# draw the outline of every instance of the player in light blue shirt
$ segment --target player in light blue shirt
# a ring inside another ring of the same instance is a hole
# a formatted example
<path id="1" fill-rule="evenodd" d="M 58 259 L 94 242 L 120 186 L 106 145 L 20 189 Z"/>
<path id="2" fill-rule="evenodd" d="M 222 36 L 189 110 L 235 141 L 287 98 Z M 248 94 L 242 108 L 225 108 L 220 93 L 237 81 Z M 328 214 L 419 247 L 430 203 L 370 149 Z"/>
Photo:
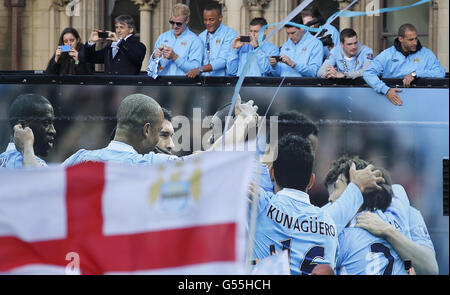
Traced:
<path id="1" fill-rule="evenodd" d="M 204 49 L 203 60 L 201 66 L 188 72 L 186 76 L 194 78 L 200 75 L 205 76 L 228 76 L 226 68 L 228 57 L 232 48 L 232 43 L 238 34 L 232 29 L 222 24 L 222 10 L 220 4 L 214 2 L 207 5 L 203 13 L 203 18 L 206 29 L 199 36 L 203 44 Z"/>
<path id="2" fill-rule="evenodd" d="M 258 211 L 254 250 L 254 259 L 262 259 L 271 254 L 271 248 L 278 252 L 285 248 L 289 250 L 291 274 L 310 274 L 316 264 L 328 264 L 334 269 L 338 242 L 338 236 L 363 203 L 363 198 L 360 190 L 364 191 L 370 187 L 378 187 L 376 182 L 382 180 L 380 171 L 372 171 L 372 166 L 362 170 L 352 170 L 352 182 L 339 200 L 326 209 L 321 208 L 311 205 L 307 192 L 313 185 L 315 176 L 312 172 L 314 160 L 314 156 L 311 144 L 307 139 L 295 134 L 288 134 L 281 138 L 278 145 L 278 157 L 270 169 L 270 175 L 275 184 L 275 194 L 262 190 L 258 202 Z"/>
<path id="3" fill-rule="evenodd" d="M 422 46 L 417 37 L 417 31 L 413 25 L 407 24 L 403 24 L 399 29 L 398 37 L 395 41 L 394 45 L 380 53 L 372 62 L 364 73 L 364 80 L 378 93 L 385 95 L 390 101 L 396 105 L 402 105 L 402 100 L 397 93 L 402 91 L 396 88 L 391 88 L 379 79 L 380 74 L 384 78 L 403 78 L 403 87 L 409 87 L 412 81 L 417 78 L 443 78 L 445 75 L 445 70 L 431 50 Z"/>
<path id="4" fill-rule="evenodd" d="M 341 45 L 332 49 L 328 57 L 324 62 L 318 72 L 317 76 L 321 78 L 349 78 L 354 79 L 360 77 L 362 77 L 365 70 L 370 64 L 373 59 L 373 53 L 372 49 L 359 43 L 356 32 L 352 29 L 344 29 L 341 33 Z"/>
<path id="5" fill-rule="evenodd" d="M 289 40 L 285 42 L 281 48 L 279 60 L 271 57 L 269 60 L 271 67 L 271 76 L 304 77 L 316 77 L 317 72 L 322 64 L 323 58 L 323 47 L 321 41 L 320 41 L 308 32 L 303 29 L 289 25 L 285 25 L 285 29 L 288 36 Z M 293 22 L 301 24 L 301 20 L 300 16 L 296 16 L 292 21 Z"/>
<path id="6" fill-rule="evenodd" d="M 321 25 L 323 28 L 322 32 L 319 33 L 318 38 L 323 38 L 330 34 L 331 39 L 334 45 L 329 47 L 330 46 L 323 45 L 323 59 L 326 59 L 330 52 L 330 48 L 334 48 L 339 47 L 340 41 L 340 36 L 339 32 L 332 24 L 324 25 L 325 21 L 320 15 L 316 8 L 312 9 L 306 9 L 301 12 L 302 20 L 303 24 L 309 27 L 314 28 L 319 28 Z"/>
<path id="7" fill-rule="evenodd" d="M 365 275 L 406 275 L 405 267 L 402 259 L 387 241 L 379 237 L 374 236 L 369 232 L 361 228 L 355 226 L 357 218 L 356 215 L 339 236 L 339 253 L 336 268 L 336 274 Z M 393 192 L 390 177 L 386 171 L 382 170 L 385 182 L 381 184 L 382 190 L 363 193 L 364 201 L 357 216 L 363 212 L 373 212 L 382 219 L 394 225 L 397 231 L 401 232 L 406 235 L 409 235 L 409 216 L 408 208 L 399 198 L 393 198 Z M 334 203 L 340 199 L 348 184 L 350 165 L 349 163 L 354 162 L 357 168 L 361 169 L 368 166 L 369 163 L 356 157 L 351 158 L 344 156 L 334 162 L 326 177 L 325 184 L 327 186 L 330 196 L 330 200 Z M 389 206 L 390 210 L 386 210 Z"/>
<path id="8" fill-rule="evenodd" d="M 319 128 L 314 122 L 298 111 L 293 110 L 278 113 L 276 117 L 278 118 L 277 124 L 278 126 L 278 130 L 277 139 L 289 133 L 297 134 L 304 138 L 308 139 L 311 143 L 313 148 L 313 152 L 316 153 L 318 146 L 318 140 Z M 274 190 L 274 185 L 270 177 L 268 164 L 272 164 L 274 159 L 268 156 L 269 154 L 263 156 L 262 160 L 267 164 L 261 164 L 260 170 L 260 187 L 266 191 L 273 192 Z M 271 148 L 273 151 L 276 147 L 272 145 L 277 143 L 276 141 L 271 139 Z M 268 138 L 272 138 L 272 134 L 268 134 Z M 268 125 L 265 130 L 271 130 Z"/>
<path id="9" fill-rule="evenodd" d="M 0 168 L 19 168 L 28 164 L 35 166 L 46 166 L 45 161 L 40 158 L 48 155 L 48 151 L 52 148 L 56 131 L 53 125 L 54 113 L 52 105 L 45 97 L 35 94 L 22 94 L 15 98 L 10 107 L 8 115 L 11 130 L 16 140 L 18 136 L 23 140 L 29 138 L 28 144 L 19 144 L 21 152 L 17 151 L 16 146 L 13 142 L 13 136 L 11 136 L 11 140 L 5 152 L 0 155 Z M 27 153 L 27 157 L 23 160 L 22 152 Z"/>
<path id="10" fill-rule="evenodd" d="M 249 31 L 250 42 L 240 42 L 240 36 L 235 38 L 232 44 L 232 49 L 229 55 L 228 54 L 227 69 L 229 75 L 240 76 L 249 57 L 251 52 L 253 52 L 258 48 L 255 54 L 254 60 L 252 62 L 249 66 L 246 76 L 262 77 L 269 76 L 270 72 L 269 56 L 279 56 L 279 48 L 273 44 L 267 41 L 261 46 L 258 45 L 258 36 L 259 32 L 263 26 L 267 25 L 267 21 L 263 18 L 255 18 L 250 22 Z M 267 28 L 264 33 L 264 40 L 266 37 Z"/>
<path id="11" fill-rule="evenodd" d="M 187 5 L 179 3 L 172 8 L 172 15 L 169 21 L 173 29 L 160 35 L 157 40 L 147 68 L 148 75 L 155 78 L 159 75 L 164 76 L 168 75 L 173 76 L 179 75 L 184 76 L 189 71 L 200 66 L 203 58 L 203 47 L 202 43 L 196 34 L 190 31 L 188 25 L 190 18 L 190 11 Z"/>
<path id="12" fill-rule="evenodd" d="M 409 234 L 404 234 L 397 230 L 397 224 L 393 224 L 385 221 L 378 216 L 369 212 L 360 215 L 357 219 L 357 225 L 376 236 L 384 238 L 397 252 L 404 260 L 410 260 L 415 271 L 419 275 L 437 275 L 439 271 L 434 247 L 423 218 L 420 211 L 409 205 L 408 197 L 404 188 L 397 183 L 392 186 L 395 198 L 401 200 L 408 210 L 409 216 Z M 391 210 L 390 206 L 387 211 Z"/>

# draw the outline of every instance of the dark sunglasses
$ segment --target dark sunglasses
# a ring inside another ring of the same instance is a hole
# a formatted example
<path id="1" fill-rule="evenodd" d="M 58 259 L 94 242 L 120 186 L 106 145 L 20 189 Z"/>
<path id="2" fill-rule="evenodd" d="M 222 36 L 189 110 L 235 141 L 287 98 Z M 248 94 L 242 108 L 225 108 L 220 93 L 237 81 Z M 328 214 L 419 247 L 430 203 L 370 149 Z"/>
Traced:
<path id="1" fill-rule="evenodd" d="M 172 27 L 175 23 L 177 25 L 175 26 L 181 27 L 182 26 L 184 22 L 175 22 L 171 20 L 169 20 L 169 22 L 171 25 Z"/>

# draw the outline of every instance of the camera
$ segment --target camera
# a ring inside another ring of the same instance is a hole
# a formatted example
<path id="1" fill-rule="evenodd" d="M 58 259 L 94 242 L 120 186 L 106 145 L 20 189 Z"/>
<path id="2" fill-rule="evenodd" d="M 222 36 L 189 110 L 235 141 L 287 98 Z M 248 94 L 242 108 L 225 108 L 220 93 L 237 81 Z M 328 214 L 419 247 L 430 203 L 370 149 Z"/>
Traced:
<path id="1" fill-rule="evenodd" d="M 243 42 L 250 42 L 250 36 L 240 36 L 240 41 Z"/>
<path id="2" fill-rule="evenodd" d="M 99 30 L 98 35 L 98 37 L 104 39 L 108 38 L 109 34 L 108 32 L 100 32 Z"/>
<path id="3" fill-rule="evenodd" d="M 60 47 L 62 52 L 69 52 L 71 48 L 71 46 L 69 45 L 61 45 Z"/>
<path id="4" fill-rule="evenodd" d="M 332 39 L 331 34 L 329 34 L 319 38 L 320 41 L 322 42 L 323 46 L 332 47 L 334 46 L 333 40 Z"/>
<path id="5" fill-rule="evenodd" d="M 275 58 L 278 63 L 281 59 L 281 57 L 279 56 L 270 56 L 270 58 Z"/>

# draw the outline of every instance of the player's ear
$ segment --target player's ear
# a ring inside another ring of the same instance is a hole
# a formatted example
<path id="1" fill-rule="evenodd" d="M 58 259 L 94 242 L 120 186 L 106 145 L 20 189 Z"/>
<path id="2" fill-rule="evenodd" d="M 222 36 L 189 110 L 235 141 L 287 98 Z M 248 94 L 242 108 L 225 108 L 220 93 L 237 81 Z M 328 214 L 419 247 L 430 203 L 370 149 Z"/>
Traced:
<path id="1" fill-rule="evenodd" d="M 148 138 L 151 134 L 151 127 L 150 123 L 146 122 L 148 123 L 145 123 L 142 127 L 142 135 L 144 138 Z"/>
<path id="2" fill-rule="evenodd" d="M 273 183 L 275 183 L 274 170 L 273 165 L 268 165 L 269 175 L 270 173 L 270 178 Z"/>
<path id="3" fill-rule="evenodd" d="M 310 179 L 310 180 L 307 187 L 307 191 L 311 189 L 314 183 L 315 179 L 315 173 L 312 173 Z"/>

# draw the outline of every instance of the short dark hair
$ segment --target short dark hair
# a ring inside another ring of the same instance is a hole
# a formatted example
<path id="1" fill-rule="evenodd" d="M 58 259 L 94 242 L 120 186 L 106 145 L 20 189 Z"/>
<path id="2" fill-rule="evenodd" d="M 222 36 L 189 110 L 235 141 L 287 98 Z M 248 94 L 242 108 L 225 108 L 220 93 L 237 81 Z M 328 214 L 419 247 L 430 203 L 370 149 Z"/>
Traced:
<path id="1" fill-rule="evenodd" d="M 340 33 L 340 40 L 343 44 L 346 38 L 351 38 L 357 36 L 357 34 L 353 29 L 349 28 L 344 28 Z"/>
<path id="2" fill-rule="evenodd" d="M 384 183 L 378 183 L 378 185 L 382 187 L 382 190 L 375 190 L 363 193 L 364 201 L 360 209 L 365 210 L 374 211 L 378 209 L 382 210 L 383 212 L 388 208 L 391 203 L 393 194 L 391 177 L 387 171 L 380 167 L 375 168 L 380 170 L 385 181 Z M 340 174 L 343 174 L 346 178 L 348 185 L 350 182 L 350 174 L 349 172 L 352 162 L 354 162 L 357 170 L 366 168 L 371 163 L 359 158 L 358 156 L 351 157 L 347 155 L 343 155 L 338 159 L 333 162 L 331 167 L 326 176 L 325 181 L 325 186 L 327 187 L 335 182 L 338 178 Z"/>
<path id="3" fill-rule="evenodd" d="M 265 18 L 259 17 L 255 17 L 257 18 L 252 19 L 249 25 L 252 26 L 260 25 L 262 27 L 268 24 L 267 20 Z"/>
<path id="4" fill-rule="evenodd" d="M 308 118 L 303 114 L 295 110 L 280 112 L 278 115 L 278 133 L 280 137 L 289 133 L 293 133 L 298 134 L 304 138 L 307 138 L 310 134 L 318 136 L 319 130 L 318 126 L 314 122 Z"/>
<path id="5" fill-rule="evenodd" d="M 114 24 L 119 23 L 123 23 L 127 24 L 129 28 L 133 28 L 134 29 L 133 34 L 137 33 L 136 32 L 136 28 L 134 19 L 129 15 L 120 15 L 116 17 L 114 21 Z"/>
<path id="6" fill-rule="evenodd" d="M 218 3 L 214 2 L 210 3 L 204 8 L 204 12 L 205 10 L 208 11 L 215 10 L 217 11 L 219 16 L 223 15 L 222 14 L 222 5 Z"/>
<path id="7" fill-rule="evenodd" d="M 290 133 L 281 137 L 278 143 L 278 154 L 277 159 L 273 162 L 274 176 L 277 184 L 283 188 L 290 188 L 305 191 L 309 183 L 312 173 L 314 162 L 314 154 L 310 141 L 296 134 Z"/>
<path id="8" fill-rule="evenodd" d="M 293 22 L 294 23 L 303 25 L 303 22 L 301 13 L 297 14 L 290 22 Z M 292 25 L 286 24 L 284 27 L 288 28 L 293 27 Z M 297 26 L 296 28 L 298 28 Z"/>
<path id="9" fill-rule="evenodd" d="M 9 122 L 12 131 L 13 128 L 20 120 L 29 121 L 39 116 L 42 109 L 42 105 L 46 105 L 47 104 L 51 106 L 51 104 L 48 99 L 40 95 L 33 93 L 26 94 L 22 94 L 16 97 L 10 106 L 8 114 Z"/>
<path id="10" fill-rule="evenodd" d="M 405 37 L 405 33 L 406 31 L 410 31 L 417 32 L 416 28 L 411 24 L 404 24 L 400 26 L 398 32 L 398 36 L 403 37 Z"/>
<path id="11" fill-rule="evenodd" d="M 162 111 L 163 111 L 164 119 L 164 120 L 168 120 L 169 122 L 172 121 L 172 112 L 168 110 L 165 108 L 161 107 Z"/>

